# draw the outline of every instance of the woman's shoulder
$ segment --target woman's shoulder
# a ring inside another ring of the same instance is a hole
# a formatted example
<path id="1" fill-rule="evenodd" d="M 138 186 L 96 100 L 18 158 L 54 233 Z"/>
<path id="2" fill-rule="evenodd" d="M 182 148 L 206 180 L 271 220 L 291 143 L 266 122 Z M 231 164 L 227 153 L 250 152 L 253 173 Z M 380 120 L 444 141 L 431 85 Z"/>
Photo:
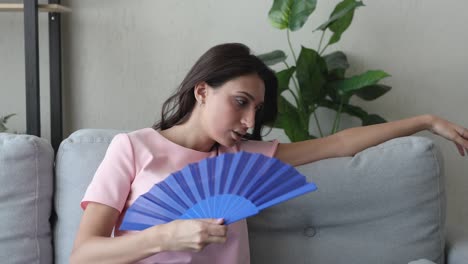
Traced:
<path id="1" fill-rule="evenodd" d="M 159 132 L 154 129 L 150 127 L 146 127 L 148 128 L 143 128 L 126 133 L 129 137 L 135 137 L 139 138 L 144 137 L 154 137 L 155 135 L 159 135 Z"/>
<path id="2" fill-rule="evenodd" d="M 124 134 L 129 137 L 131 141 L 138 140 L 144 140 L 142 141 L 150 140 L 154 140 L 161 137 L 161 136 L 158 131 L 150 127 L 146 127 L 148 128 L 143 128 L 136 130 L 124 133 L 121 134 Z"/>
<path id="3" fill-rule="evenodd" d="M 131 141 L 129 142 L 144 140 L 151 137 L 152 136 L 153 138 L 155 134 L 158 135 L 157 131 L 156 131 L 151 128 L 143 128 L 138 130 L 130 131 L 124 131 L 117 133 L 113 136 L 112 141 L 114 142 Z"/>
<path id="4" fill-rule="evenodd" d="M 114 141 L 128 141 L 130 145 L 134 148 L 145 148 L 151 145 L 151 146 L 155 145 L 159 145 L 158 142 L 160 142 L 162 137 L 157 131 L 152 128 L 144 128 L 132 131 L 120 133 L 115 136 Z"/>

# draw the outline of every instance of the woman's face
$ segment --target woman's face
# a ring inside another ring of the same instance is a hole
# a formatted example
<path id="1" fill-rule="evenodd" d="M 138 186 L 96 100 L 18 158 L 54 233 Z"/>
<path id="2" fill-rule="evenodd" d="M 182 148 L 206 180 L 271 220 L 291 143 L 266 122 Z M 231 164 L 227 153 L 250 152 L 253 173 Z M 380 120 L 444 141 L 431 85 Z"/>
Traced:
<path id="1" fill-rule="evenodd" d="M 220 87 L 214 89 L 208 86 L 206 90 L 205 102 L 201 110 L 201 117 L 202 127 L 211 138 L 220 144 L 226 146 L 233 146 L 236 142 L 240 141 L 242 136 L 250 129 L 254 127 L 255 117 L 256 111 L 263 106 L 265 91 L 264 81 L 256 74 L 251 74 L 238 77 L 225 83 Z"/>

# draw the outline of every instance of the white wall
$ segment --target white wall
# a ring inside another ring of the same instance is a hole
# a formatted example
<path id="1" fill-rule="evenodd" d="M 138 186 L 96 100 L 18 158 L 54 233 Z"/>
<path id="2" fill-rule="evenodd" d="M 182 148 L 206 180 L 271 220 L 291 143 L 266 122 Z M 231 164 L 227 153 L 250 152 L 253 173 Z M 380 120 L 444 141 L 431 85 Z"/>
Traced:
<path id="1" fill-rule="evenodd" d="M 10 118 L 8 122 L 9 132 L 26 133 L 26 120 L 25 122 L 26 110 L 25 80 L 24 33 L 23 16 L 21 12 L 0 12 L 0 116 L 12 113 L 18 114 Z M 39 43 L 41 106 L 41 112 L 43 133 L 43 137 L 50 138 L 49 120 L 50 110 L 49 92 L 48 49 L 48 34 L 47 15 L 41 14 L 39 17 Z M 0 1 L 2 3 L 11 1 Z"/>
<path id="2" fill-rule="evenodd" d="M 177 85 L 197 58 L 211 46 L 225 42 L 242 42 L 251 47 L 254 52 L 261 53 L 277 49 L 287 50 L 286 32 L 273 29 L 266 18 L 272 1 L 230 0 L 171 1 L 82 0 L 64 2 L 74 10 L 63 17 L 64 87 L 64 110 L 66 135 L 80 128 L 101 128 L 134 129 L 150 126 L 159 116 L 161 104 Z M 425 113 L 433 113 L 468 127 L 468 90 L 466 86 L 466 71 L 468 55 L 464 48 L 468 38 L 466 27 L 468 20 L 465 14 L 468 2 L 461 0 L 448 0 L 443 2 L 431 0 L 364 1 L 366 6 L 357 11 L 353 23 L 336 47 L 331 47 L 329 51 L 339 48 L 347 54 L 352 66 L 350 73 L 359 73 L 369 69 L 382 69 L 393 75 L 383 82 L 393 87 L 393 91 L 374 102 L 354 101 L 364 108 L 392 120 Z M 15 112 L 21 114 L 10 124 L 13 129 L 24 132 L 24 71 L 21 15 L 0 13 L 0 113 Z M 447 178 L 448 206 L 449 223 L 468 225 L 468 176 L 468 158 L 459 157 L 453 145 L 424 132 L 420 134 L 434 138 L 444 153 Z M 303 29 L 291 35 L 295 48 L 299 49 L 300 45 L 317 48 L 319 35 L 310 33 L 325 20 L 337 2 L 320 0 L 315 12 Z M 46 50 L 41 52 L 42 82 L 47 82 Z M 41 33 L 46 34 L 45 15 L 41 14 Z M 47 90 L 44 91 L 43 105 L 48 106 Z M 354 124 L 354 120 L 345 120 L 343 126 Z M 44 127 L 46 138 L 49 127 Z M 43 122 L 48 126 L 48 118 Z"/>

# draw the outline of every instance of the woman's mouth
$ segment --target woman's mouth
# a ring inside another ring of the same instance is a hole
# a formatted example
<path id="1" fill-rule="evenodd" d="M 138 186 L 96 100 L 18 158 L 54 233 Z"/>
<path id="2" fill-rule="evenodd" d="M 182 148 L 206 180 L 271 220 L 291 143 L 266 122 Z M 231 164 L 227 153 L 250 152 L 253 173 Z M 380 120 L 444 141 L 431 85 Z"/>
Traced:
<path id="1" fill-rule="evenodd" d="M 233 130 L 232 132 L 232 136 L 235 141 L 240 141 L 242 139 L 243 135 Z"/>

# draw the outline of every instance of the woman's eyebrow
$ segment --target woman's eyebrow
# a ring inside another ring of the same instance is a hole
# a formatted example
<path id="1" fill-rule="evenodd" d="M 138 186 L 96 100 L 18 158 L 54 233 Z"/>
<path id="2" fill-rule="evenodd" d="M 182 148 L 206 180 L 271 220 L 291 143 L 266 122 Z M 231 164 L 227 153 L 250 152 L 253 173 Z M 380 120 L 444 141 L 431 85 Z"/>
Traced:
<path id="1" fill-rule="evenodd" d="M 256 101 L 254 96 L 247 92 L 243 91 L 239 91 L 238 93 L 241 93 L 245 95 L 251 99 L 251 100 L 255 102 Z M 263 104 L 265 102 L 259 102 L 259 105 Z"/>

